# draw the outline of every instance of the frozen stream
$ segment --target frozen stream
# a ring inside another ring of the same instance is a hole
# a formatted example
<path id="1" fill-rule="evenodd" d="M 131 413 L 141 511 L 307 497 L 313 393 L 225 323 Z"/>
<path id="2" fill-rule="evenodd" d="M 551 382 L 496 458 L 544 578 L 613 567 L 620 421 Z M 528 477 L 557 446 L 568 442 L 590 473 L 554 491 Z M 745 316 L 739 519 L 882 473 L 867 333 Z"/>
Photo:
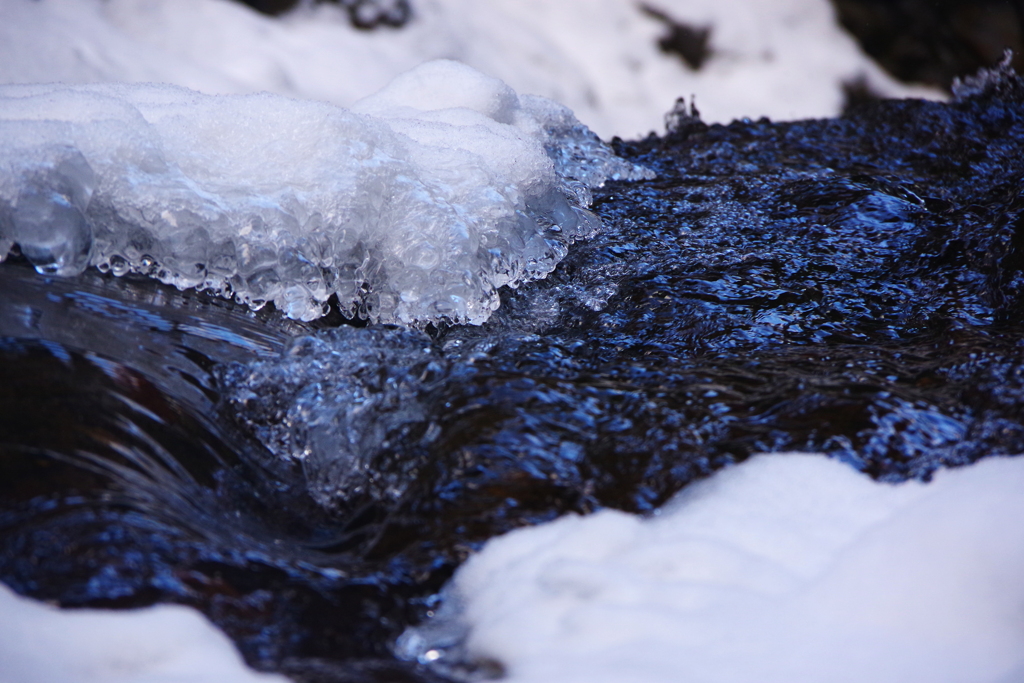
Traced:
<path id="1" fill-rule="evenodd" d="M 1000 70 L 964 85 L 956 103 L 897 101 L 868 104 L 842 118 L 708 126 L 679 107 L 666 136 L 604 146 L 560 109 L 451 62 L 414 73 L 352 111 L 272 96 L 212 97 L 168 86 L 3 86 L 0 242 L 11 250 L 0 276 L 0 580 L 14 592 L 70 608 L 132 608 L 167 602 L 195 608 L 227 636 L 250 667 L 297 681 L 436 681 L 504 676 L 513 681 L 1019 681 L 1024 670 L 1023 461 L 1011 456 L 1024 452 L 1024 200 L 1024 81 Z M 0 681 L 258 680 L 194 613 L 164 607 L 134 614 L 61 613 L 2 591 Z M 269 139 L 265 123 L 299 122 L 288 137 L 352 205 L 303 187 L 303 168 L 232 167 L 236 183 L 219 187 L 202 154 L 225 137 L 255 148 Z M 197 265 L 198 279 L 150 268 L 142 245 L 163 250 L 157 262 Z M 218 280 L 210 258 L 229 241 L 236 271 Z M 254 264 L 277 278 L 232 278 Z M 271 287 L 278 296 L 254 297 L 239 284 Z M 226 111 L 244 126 L 217 128 Z"/>

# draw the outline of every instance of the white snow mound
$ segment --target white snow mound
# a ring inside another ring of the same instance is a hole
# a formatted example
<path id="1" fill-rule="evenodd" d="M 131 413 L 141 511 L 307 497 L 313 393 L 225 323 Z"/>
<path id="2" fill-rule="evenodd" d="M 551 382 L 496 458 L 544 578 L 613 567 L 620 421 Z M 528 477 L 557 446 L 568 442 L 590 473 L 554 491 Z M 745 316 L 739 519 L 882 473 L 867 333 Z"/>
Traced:
<path id="1" fill-rule="evenodd" d="M 511 683 L 558 681 L 562 683 L 787 683 L 1010 683 L 1024 680 L 1024 469 L 1024 458 L 991 458 L 965 468 L 938 472 L 932 483 L 878 484 L 840 462 L 814 455 L 782 454 L 756 457 L 685 491 L 657 516 L 645 519 L 615 511 L 568 517 L 491 540 L 456 573 L 439 616 L 401 637 L 399 653 L 441 666 L 447 660 L 500 661 Z"/>
<path id="2" fill-rule="evenodd" d="M 256 672 L 246 667 L 230 640 L 196 611 L 185 606 L 165 605 L 130 611 L 110 611 L 90 609 L 62 610 L 18 596 L 5 585 L 0 586 L 0 683 L 244 683 L 288 683 L 284 676 Z"/>

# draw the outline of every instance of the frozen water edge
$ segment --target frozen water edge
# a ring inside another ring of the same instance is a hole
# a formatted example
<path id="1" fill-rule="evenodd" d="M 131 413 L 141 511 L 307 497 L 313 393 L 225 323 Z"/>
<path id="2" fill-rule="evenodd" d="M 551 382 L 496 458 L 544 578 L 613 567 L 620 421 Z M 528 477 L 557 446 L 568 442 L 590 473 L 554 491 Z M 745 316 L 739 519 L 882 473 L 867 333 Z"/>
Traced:
<path id="1" fill-rule="evenodd" d="M 336 295 L 345 314 L 375 321 L 414 324 L 440 320 L 479 324 L 498 306 L 497 288 L 546 276 L 574 241 L 592 236 L 600 223 L 588 210 L 589 190 L 610 178 L 643 179 L 651 174 L 617 158 L 565 108 L 539 97 L 520 97 L 503 83 L 455 62 L 436 61 L 418 67 L 350 109 L 267 94 L 211 96 L 168 85 L 0 86 L 0 250 L 5 256 L 15 243 L 40 272 L 72 276 L 90 265 L 115 274 L 142 273 L 178 287 L 207 290 L 257 308 L 271 301 L 289 317 L 308 321 L 324 314 L 329 296 Z"/>

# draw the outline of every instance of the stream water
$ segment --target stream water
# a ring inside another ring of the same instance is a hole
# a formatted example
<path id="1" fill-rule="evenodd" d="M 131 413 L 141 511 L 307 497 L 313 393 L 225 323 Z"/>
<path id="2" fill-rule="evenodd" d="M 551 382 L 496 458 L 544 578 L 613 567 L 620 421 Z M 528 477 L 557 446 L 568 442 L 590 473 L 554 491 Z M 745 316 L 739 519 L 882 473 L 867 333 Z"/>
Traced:
<path id="1" fill-rule="evenodd" d="M 745 121 L 708 127 L 679 107 L 667 137 L 614 143 L 617 154 L 656 171 L 656 179 L 608 183 L 593 194 L 604 228 L 595 238 L 575 244 L 551 276 L 501 292 L 501 306 L 483 326 L 432 324 L 421 330 L 346 320 L 338 310 L 311 324 L 137 278 L 88 273 L 69 279 L 44 277 L 14 257 L 0 270 L 0 579 L 21 593 L 69 606 L 135 606 L 167 601 L 196 606 L 234 639 L 249 664 L 306 681 L 431 681 L 441 675 L 393 656 L 395 638 L 434 609 L 439 589 L 468 554 L 502 531 L 603 508 L 649 513 L 689 483 L 760 451 L 824 451 L 881 480 L 926 479 L 937 469 L 1024 451 L 1024 87 L 1016 76 L 981 80 L 952 105 L 909 101 L 866 104 L 840 119 L 779 123 Z"/>

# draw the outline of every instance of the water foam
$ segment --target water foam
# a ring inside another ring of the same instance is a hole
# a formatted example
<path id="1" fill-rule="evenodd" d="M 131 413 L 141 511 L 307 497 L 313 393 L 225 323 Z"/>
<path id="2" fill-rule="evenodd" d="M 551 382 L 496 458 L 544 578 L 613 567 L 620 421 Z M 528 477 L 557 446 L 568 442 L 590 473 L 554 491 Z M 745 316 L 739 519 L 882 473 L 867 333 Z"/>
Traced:
<path id="1" fill-rule="evenodd" d="M 0 252 L 5 256 L 15 243 L 40 272 L 71 276 L 91 265 L 118 275 L 141 272 L 178 287 L 208 290 L 257 308 L 271 301 L 290 317 L 309 321 L 325 313 L 327 298 L 336 294 L 343 312 L 378 322 L 421 323 L 443 319 L 481 324 L 498 305 L 497 288 L 546 276 L 575 240 L 592 236 L 600 223 L 587 209 L 589 190 L 609 177 L 640 178 L 650 174 L 618 159 L 564 107 L 538 97 L 520 97 L 503 83 L 455 62 L 437 61 L 419 67 L 350 109 L 267 94 L 211 96 L 168 85 L 21 85 L 0 87 Z"/>

